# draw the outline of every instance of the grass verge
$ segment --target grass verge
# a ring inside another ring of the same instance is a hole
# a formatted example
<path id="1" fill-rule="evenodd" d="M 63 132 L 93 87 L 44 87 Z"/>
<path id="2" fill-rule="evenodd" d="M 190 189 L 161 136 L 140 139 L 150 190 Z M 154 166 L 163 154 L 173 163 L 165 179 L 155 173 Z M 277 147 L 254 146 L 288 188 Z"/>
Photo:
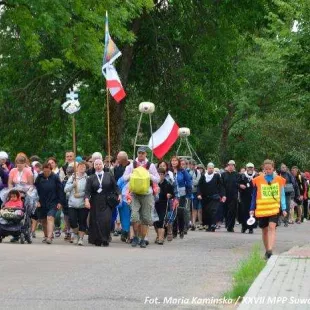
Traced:
<path id="1" fill-rule="evenodd" d="M 255 245 L 251 251 L 249 256 L 245 259 L 241 261 L 239 265 L 237 270 L 233 274 L 233 285 L 232 289 L 224 294 L 224 297 L 232 299 L 237 299 L 244 296 L 254 281 L 266 264 L 266 261 L 262 258 L 261 254 L 261 250 L 259 245 Z"/>

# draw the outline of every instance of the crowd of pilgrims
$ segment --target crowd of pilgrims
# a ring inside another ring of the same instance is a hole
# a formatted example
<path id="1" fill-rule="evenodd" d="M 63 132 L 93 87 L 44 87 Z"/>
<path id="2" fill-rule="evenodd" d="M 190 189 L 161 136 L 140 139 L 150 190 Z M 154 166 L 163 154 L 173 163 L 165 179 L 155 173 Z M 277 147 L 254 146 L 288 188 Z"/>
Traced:
<path id="1" fill-rule="evenodd" d="M 108 246 L 113 236 L 120 236 L 122 241 L 144 248 L 149 244 L 148 231 L 150 226 L 154 226 L 156 233 L 156 244 L 161 245 L 178 237 L 183 239 L 189 230 L 202 230 L 214 232 L 225 228 L 231 234 L 238 224 L 241 232 L 252 234 L 256 227 L 247 225 L 249 217 L 253 188 L 252 179 L 265 172 L 257 170 L 251 162 L 237 172 L 235 162 L 231 159 L 224 169 L 217 169 L 212 162 L 205 166 L 192 161 L 173 156 L 169 162 L 161 161 L 156 164 L 150 163 L 146 157 L 148 149 L 140 146 L 135 160 L 129 160 L 126 152 L 120 151 L 115 159 L 108 157 L 103 158 L 101 152 L 96 152 L 89 156 L 75 158 L 72 151 L 65 152 L 65 165 L 59 166 L 56 158 L 52 157 L 43 162 L 38 156 L 27 157 L 24 153 L 17 154 L 13 163 L 5 151 L 0 151 L 0 191 L 11 191 L 7 201 L 0 201 L 3 208 L 19 203 L 19 191 L 30 191 L 36 189 L 38 197 L 31 224 L 32 238 L 36 238 L 37 225 L 41 224 L 44 234 L 43 242 L 49 244 L 63 233 L 67 242 L 82 246 L 85 242 L 84 236 L 88 234 L 88 243 L 98 246 Z M 287 217 L 279 217 L 279 225 L 299 224 L 308 219 L 308 193 L 310 172 L 301 173 L 297 167 L 292 167 L 290 171 L 284 163 L 276 173 L 286 179 L 285 192 Z M 145 195 L 137 195 L 128 191 L 128 183 L 133 170 L 141 165 L 149 171 L 151 181 L 149 192 Z M 12 237 L 11 242 L 17 242 L 19 237 Z"/>

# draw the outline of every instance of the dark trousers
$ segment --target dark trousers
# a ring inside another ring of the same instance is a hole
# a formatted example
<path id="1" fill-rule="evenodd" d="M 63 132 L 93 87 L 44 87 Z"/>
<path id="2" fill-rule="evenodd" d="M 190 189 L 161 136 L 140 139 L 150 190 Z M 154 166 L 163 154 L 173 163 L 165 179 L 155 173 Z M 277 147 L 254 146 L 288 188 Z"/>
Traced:
<path id="1" fill-rule="evenodd" d="M 177 209 L 177 213 L 176 218 L 173 225 L 173 234 L 175 234 L 176 235 L 179 229 L 179 232 L 184 232 L 185 220 L 185 209 L 186 199 L 185 197 L 181 197 L 179 203 L 179 205 Z"/>
<path id="2" fill-rule="evenodd" d="M 202 217 L 203 225 L 215 226 L 216 225 L 217 217 L 217 213 L 218 209 L 220 206 L 220 201 L 212 199 L 206 199 L 202 201 Z"/>
<path id="3" fill-rule="evenodd" d="M 239 223 L 242 224 L 242 228 L 245 229 L 253 228 L 253 226 L 248 226 L 247 223 L 248 218 L 249 220 L 250 214 L 249 216 L 251 201 L 251 197 L 241 197 L 241 200 L 238 206 L 240 208 L 238 209 L 239 215 Z"/>
<path id="4" fill-rule="evenodd" d="M 303 218 L 307 220 L 308 220 L 309 215 L 308 212 L 309 214 L 308 209 L 308 199 L 307 199 L 303 201 L 303 210 L 304 210 L 303 214 Z"/>
<path id="5" fill-rule="evenodd" d="M 237 208 L 238 200 L 236 197 L 235 199 L 231 199 L 226 201 L 224 208 L 225 208 L 227 213 L 225 221 L 227 230 L 228 229 L 233 229 L 235 225 L 236 216 L 237 212 Z"/>
<path id="6" fill-rule="evenodd" d="M 167 210 L 167 201 L 157 201 L 155 204 L 155 208 L 157 212 L 159 219 L 159 221 L 154 222 L 154 227 L 158 229 L 163 228 L 164 228 L 164 221 Z"/>
<path id="7" fill-rule="evenodd" d="M 73 229 L 79 228 L 79 231 L 84 232 L 86 231 L 87 227 L 87 218 L 89 210 L 85 208 L 74 208 L 70 207 L 68 210 L 69 215 L 69 219 L 70 227 Z"/>
<path id="8" fill-rule="evenodd" d="M 224 218 L 224 204 L 221 202 L 220 202 L 217 209 L 216 216 L 216 221 L 219 222 L 223 222 Z"/>

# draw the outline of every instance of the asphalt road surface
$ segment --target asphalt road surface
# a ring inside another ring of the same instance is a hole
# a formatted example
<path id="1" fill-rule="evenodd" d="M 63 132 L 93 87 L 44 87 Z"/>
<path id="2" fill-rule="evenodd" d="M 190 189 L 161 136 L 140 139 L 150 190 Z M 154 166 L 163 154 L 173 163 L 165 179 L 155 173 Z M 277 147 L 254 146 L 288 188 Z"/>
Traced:
<path id="1" fill-rule="evenodd" d="M 218 309 L 224 306 L 205 306 L 181 303 L 187 299 L 220 297 L 231 287 L 232 273 L 237 267 L 241 259 L 246 257 L 254 244 L 261 243 L 261 233 L 258 228 L 253 235 L 240 233 L 240 226 L 236 226 L 236 233 L 228 233 L 223 229 L 214 233 L 208 232 L 192 231 L 182 240 L 176 239 L 161 246 L 154 244 L 154 231 L 150 233 L 150 244 L 146 249 L 134 248 L 122 242 L 115 236 L 109 248 L 89 246 L 79 247 L 65 242 L 62 235 L 52 245 L 42 244 L 40 232 L 32 245 L 11 244 L 7 237 L 0 246 L 0 309 L 93 309 L 159 309 L 163 308 L 202 309 Z M 310 222 L 292 225 L 287 228 L 279 227 L 277 233 L 277 254 L 286 251 L 296 245 L 303 245 L 309 243 Z M 174 298 L 180 298 L 176 305 Z"/>

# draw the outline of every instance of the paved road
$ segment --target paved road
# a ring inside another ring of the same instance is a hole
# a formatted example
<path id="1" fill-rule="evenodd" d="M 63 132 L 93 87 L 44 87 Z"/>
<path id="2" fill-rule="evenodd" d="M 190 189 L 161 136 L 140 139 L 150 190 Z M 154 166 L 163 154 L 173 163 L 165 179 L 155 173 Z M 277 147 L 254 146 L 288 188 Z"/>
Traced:
<path id="1" fill-rule="evenodd" d="M 61 238 L 57 239 L 53 245 L 42 244 L 40 238 L 36 239 L 34 244 L 30 245 L 10 244 L 6 238 L 0 246 L 0 309 L 129 309 L 176 308 L 176 305 L 163 305 L 164 297 L 187 298 L 197 297 L 202 298 L 218 297 L 231 286 L 231 272 L 236 268 L 239 261 L 247 255 L 253 245 L 261 240 L 260 230 L 256 231 L 254 235 L 243 234 L 236 232 L 232 234 L 222 230 L 214 233 L 200 232 L 191 232 L 182 240 L 178 239 L 163 246 L 152 244 L 146 249 L 132 248 L 128 245 L 120 242 L 115 236 L 109 248 L 99 248 L 91 246 L 79 247 L 65 243 Z M 293 225 L 287 228 L 282 227 L 278 228 L 277 253 L 284 252 L 296 245 L 308 244 L 310 221 L 301 225 Z M 144 304 L 147 296 L 153 298 L 158 297 L 159 305 Z M 178 308 L 187 309 L 204 309 L 207 307 L 179 304 Z"/>

